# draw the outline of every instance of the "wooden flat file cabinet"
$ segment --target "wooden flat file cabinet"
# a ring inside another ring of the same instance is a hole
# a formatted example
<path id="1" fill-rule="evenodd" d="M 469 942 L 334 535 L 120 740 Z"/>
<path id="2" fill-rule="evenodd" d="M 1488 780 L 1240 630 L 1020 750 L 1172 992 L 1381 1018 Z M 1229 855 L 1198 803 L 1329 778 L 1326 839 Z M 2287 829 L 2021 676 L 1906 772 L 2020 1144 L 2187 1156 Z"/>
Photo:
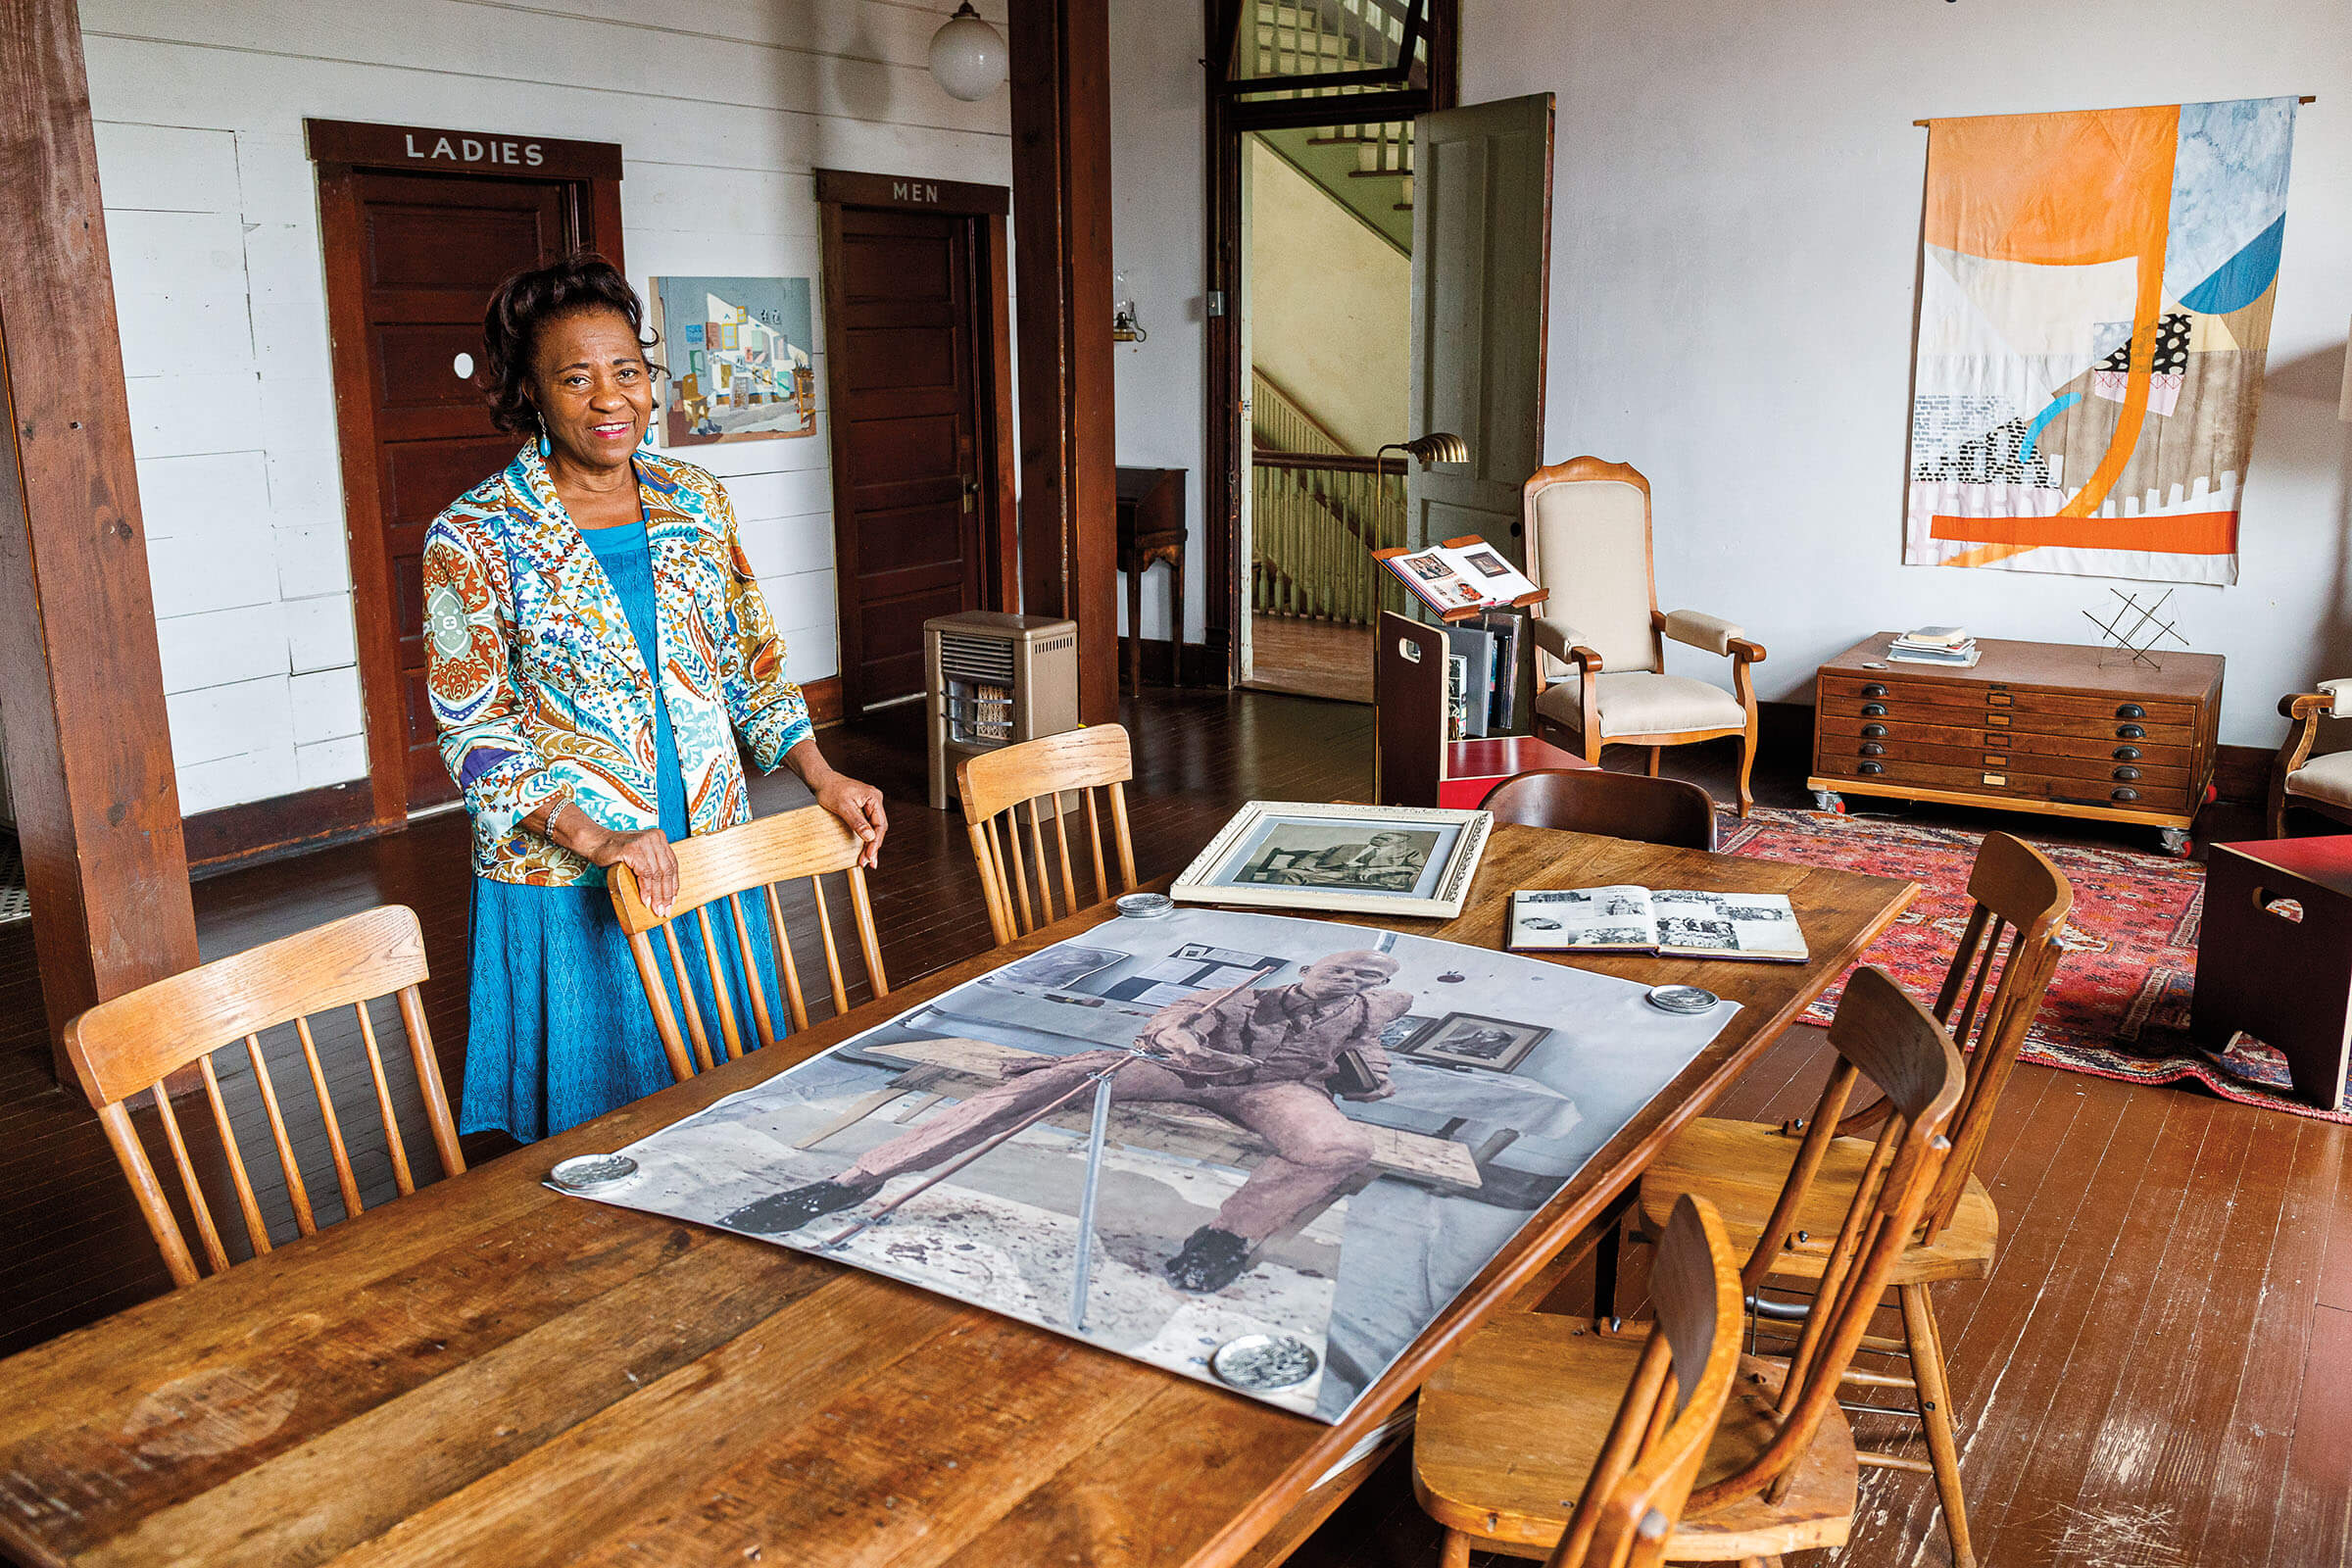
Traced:
<path id="1" fill-rule="evenodd" d="M 2166 850 L 2182 855 L 2214 769 L 2225 660 L 2210 654 L 2166 654 L 2155 668 L 2109 648 L 1980 640 L 1981 660 L 1973 668 L 1957 668 L 1887 661 L 1890 634 L 1883 631 L 1820 666 L 1817 679 L 1816 752 L 1810 785 L 1822 809 L 1842 809 L 1841 794 L 1857 794 L 2145 824 L 2159 829 Z"/>

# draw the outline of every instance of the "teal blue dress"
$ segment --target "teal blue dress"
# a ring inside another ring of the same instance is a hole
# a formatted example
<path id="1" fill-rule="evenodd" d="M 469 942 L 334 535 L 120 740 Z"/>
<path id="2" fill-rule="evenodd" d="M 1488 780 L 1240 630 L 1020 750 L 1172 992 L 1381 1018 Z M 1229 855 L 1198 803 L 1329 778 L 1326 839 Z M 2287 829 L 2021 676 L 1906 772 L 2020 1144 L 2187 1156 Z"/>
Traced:
<path id="1" fill-rule="evenodd" d="M 501 1129 L 523 1143 L 542 1139 L 670 1085 L 672 1078 L 629 947 L 603 886 L 538 887 L 475 877 L 471 903 L 469 1024 L 460 1121 L 462 1130 Z M 582 530 L 612 585 L 648 669 L 659 671 L 654 582 L 646 524 Z M 656 731 L 659 819 L 662 833 L 675 844 L 691 835 L 685 786 L 660 680 L 656 680 Z M 711 911 L 724 978 L 747 1045 L 753 1043 L 753 1016 L 727 911 Z M 715 1056 L 725 1054 L 714 1000 L 692 921 L 679 934 L 703 1021 Z M 760 900 L 740 901 L 767 997 L 777 997 L 767 918 Z M 656 957 L 684 1031 L 676 985 L 665 958 Z"/>

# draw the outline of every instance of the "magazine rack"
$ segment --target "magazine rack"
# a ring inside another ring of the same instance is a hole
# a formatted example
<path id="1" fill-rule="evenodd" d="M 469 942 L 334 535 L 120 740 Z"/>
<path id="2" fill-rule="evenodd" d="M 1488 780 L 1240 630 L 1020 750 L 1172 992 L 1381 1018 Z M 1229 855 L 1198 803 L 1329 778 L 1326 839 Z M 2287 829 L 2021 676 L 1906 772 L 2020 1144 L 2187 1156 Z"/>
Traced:
<path id="1" fill-rule="evenodd" d="M 1378 625 L 1375 669 L 1375 804 L 1475 808 L 1500 780 L 1532 769 L 1592 766 L 1585 760 L 1532 736 L 1514 735 L 1448 742 L 1446 738 L 1446 667 L 1449 646 L 1444 629 L 1385 611 Z"/>

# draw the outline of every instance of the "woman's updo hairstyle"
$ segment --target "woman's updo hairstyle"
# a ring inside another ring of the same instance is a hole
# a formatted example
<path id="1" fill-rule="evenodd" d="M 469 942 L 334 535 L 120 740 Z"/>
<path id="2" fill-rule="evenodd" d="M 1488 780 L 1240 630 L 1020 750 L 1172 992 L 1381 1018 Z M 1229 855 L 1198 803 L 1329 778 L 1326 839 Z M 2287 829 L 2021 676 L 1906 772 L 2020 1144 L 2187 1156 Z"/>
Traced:
<path id="1" fill-rule="evenodd" d="M 484 316 L 485 362 L 477 380 L 489 403 L 496 427 L 523 435 L 539 429 L 538 412 L 529 390 L 538 338 L 545 327 L 559 318 L 590 311 L 610 310 L 621 315 L 640 343 L 649 349 L 658 340 L 644 331 L 642 303 L 621 272 L 600 255 L 582 250 L 546 266 L 520 270 L 503 281 L 492 295 Z"/>

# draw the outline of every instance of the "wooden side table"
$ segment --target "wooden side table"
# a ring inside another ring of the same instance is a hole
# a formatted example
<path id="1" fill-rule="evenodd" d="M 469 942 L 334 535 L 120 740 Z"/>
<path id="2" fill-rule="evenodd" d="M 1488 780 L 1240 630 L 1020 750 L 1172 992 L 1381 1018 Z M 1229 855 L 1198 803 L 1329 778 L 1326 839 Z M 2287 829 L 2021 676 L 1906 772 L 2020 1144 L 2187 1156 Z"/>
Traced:
<path id="1" fill-rule="evenodd" d="M 1153 563 L 1164 562 L 1169 565 L 1171 643 L 1171 686 L 1182 686 L 1186 533 L 1183 468 L 1117 467 L 1117 568 L 1127 574 L 1127 664 L 1129 689 L 1141 691 L 1141 588 L 1144 575 Z"/>
<path id="2" fill-rule="evenodd" d="M 2192 1041 L 2217 1053 L 2241 1029 L 2285 1055 L 2296 1094 L 2328 1110 L 2341 1106 L 2352 1027 L 2352 834 L 2210 846 L 2190 1025 Z M 2299 919 L 2274 909 L 2282 899 L 2299 906 Z"/>

